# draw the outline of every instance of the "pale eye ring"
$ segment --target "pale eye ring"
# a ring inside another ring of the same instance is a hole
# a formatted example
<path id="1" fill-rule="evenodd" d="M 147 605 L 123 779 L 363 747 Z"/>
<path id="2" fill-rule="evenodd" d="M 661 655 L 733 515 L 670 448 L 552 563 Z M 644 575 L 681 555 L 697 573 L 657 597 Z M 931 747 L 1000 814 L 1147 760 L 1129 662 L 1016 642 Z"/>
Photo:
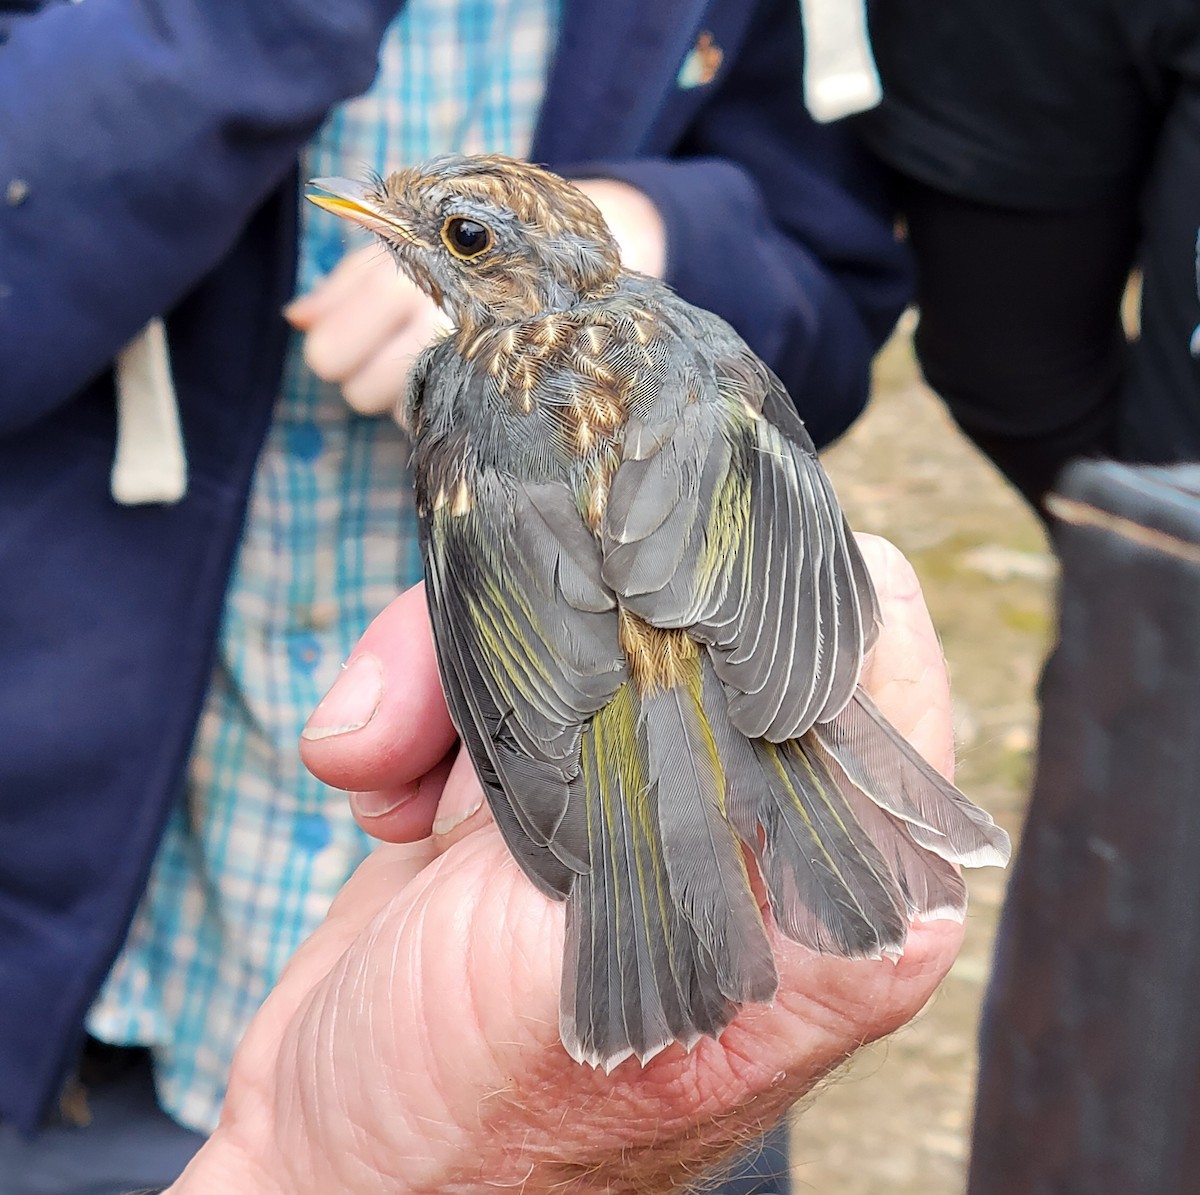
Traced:
<path id="1" fill-rule="evenodd" d="M 444 222 L 441 232 L 442 239 L 448 250 L 456 257 L 463 260 L 478 258 L 491 249 L 494 239 L 491 230 L 485 225 L 471 218 L 459 216 L 451 216 Z"/>

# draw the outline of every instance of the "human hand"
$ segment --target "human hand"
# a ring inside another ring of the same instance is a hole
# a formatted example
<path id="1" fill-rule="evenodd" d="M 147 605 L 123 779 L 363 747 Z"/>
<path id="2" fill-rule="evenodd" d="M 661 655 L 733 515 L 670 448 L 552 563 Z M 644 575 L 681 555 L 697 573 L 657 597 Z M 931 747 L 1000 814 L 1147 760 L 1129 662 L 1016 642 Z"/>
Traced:
<path id="1" fill-rule="evenodd" d="M 398 413 L 406 391 L 408 375 L 416 355 L 431 342 L 445 321 L 437 306 L 403 274 L 383 247 L 374 244 L 349 252 L 320 284 L 291 303 L 284 311 L 285 318 L 304 335 L 303 355 L 310 370 L 323 380 L 339 385 L 346 402 L 361 415 Z"/>
<path id="2" fill-rule="evenodd" d="M 586 194 L 599 209 L 620 248 L 622 264 L 627 269 L 661 279 L 665 272 L 667 247 L 665 225 L 657 208 L 645 193 L 619 180 L 599 178 L 575 181 L 575 185 Z"/>
<path id="3" fill-rule="evenodd" d="M 717 1042 L 703 1038 L 689 1054 L 675 1045 L 643 1067 L 629 1060 L 608 1075 L 574 1064 L 558 1041 L 557 1012 L 564 908 L 537 893 L 517 868 L 491 822 L 469 764 L 445 758 L 454 737 L 438 687 L 422 593 L 413 589 L 392 604 L 366 632 L 339 683 L 311 719 L 303 752 L 310 767 L 329 782 L 359 791 L 351 800 L 361 824 L 398 844 L 379 847 L 344 888 L 325 923 L 302 947 L 252 1025 L 236 1058 L 222 1125 L 173 1190 L 180 1192 L 472 1192 L 512 1186 L 527 1193 L 668 1191 L 692 1179 L 773 1121 L 856 1048 L 904 1024 L 924 1005 L 958 953 L 962 927 L 947 921 L 914 926 L 903 959 L 853 962 L 814 954 L 773 935 L 782 982 L 773 1007 L 747 1007 Z M 895 548 L 866 536 L 862 545 L 880 594 L 885 624 L 865 679 L 881 709 L 944 772 L 952 766 L 948 689 L 941 654 L 913 573 Z"/>

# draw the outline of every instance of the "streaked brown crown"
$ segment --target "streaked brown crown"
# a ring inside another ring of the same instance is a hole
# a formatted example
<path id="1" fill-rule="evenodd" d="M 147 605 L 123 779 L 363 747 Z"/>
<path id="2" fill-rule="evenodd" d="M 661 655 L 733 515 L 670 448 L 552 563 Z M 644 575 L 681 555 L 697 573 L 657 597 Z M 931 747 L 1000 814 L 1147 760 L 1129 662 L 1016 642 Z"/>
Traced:
<path id="1" fill-rule="evenodd" d="M 548 237 L 555 237 L 568 232 L 593 238 L 598 242 L 611 241 L 610 233 L 598 209 L 587 196 L 570 182 L 539 166 L 498 153 L 466 157 L 447 157 L 394 173 L 384 181 L 384 196 L 425 197 L 425 202 L 440 203 L 452 200 L 456 195 L 469 196 L 481 204 L 511 211 L 526 225 Z"/>
<path id="2" fill-rule="evenodd" d="M 415 283 L 440 302 L 461 328 L 527 319 L 545 312 L 566 310 L 579 301 L 610 291 L 620 272 L 619 250 L 597 207 L 568 181 L 539 167 L 506 156 L 444 156 L 364 186 L 341 180 L 320 180 L 315 184 L 336 198 L 312 197 L 316 202 L 369 227 L 380 236 Z"/>

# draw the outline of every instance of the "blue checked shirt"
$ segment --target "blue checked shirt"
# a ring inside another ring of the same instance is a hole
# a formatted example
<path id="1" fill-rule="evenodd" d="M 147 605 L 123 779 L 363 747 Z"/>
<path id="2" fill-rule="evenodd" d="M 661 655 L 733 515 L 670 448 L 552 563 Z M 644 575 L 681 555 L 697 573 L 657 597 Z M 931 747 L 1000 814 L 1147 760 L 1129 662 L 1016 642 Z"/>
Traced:
<path id="1" fill-rule="evenodd" d="M 227 597 L 217 665 L 200 725 L 184 798 L 173 814 L 128 939 L 90 1015 L 89 1030 L 104 1041 L 153 1047 L 160 1102 L 181 1123 L 206 1133 L 216 1126 L 234 1046 L 293 951 L 323 918 L 332 898 L 371 847 L 349 813 L 345 796 L 316 781 L 301 765 L 297 747 L 300 730 L 370 619 L 420 572 L 405 438 L 391 420 L 352 414 L 337 390 L 306 372 L 298 340 L 292 344 L 275 418 L 258 467 L 240 554 Z M 369 93 L 333 112 L 309 149 L 303 167 L 307 177 L 381 172 L 446 151 L 528 154 L 557 30 L 558 0 L 410 0 L 384 38 L 378 75 Z M 304 204 L 298 288 L 302 293 L 333 268 L 345 250 L 343 221 Z"/>

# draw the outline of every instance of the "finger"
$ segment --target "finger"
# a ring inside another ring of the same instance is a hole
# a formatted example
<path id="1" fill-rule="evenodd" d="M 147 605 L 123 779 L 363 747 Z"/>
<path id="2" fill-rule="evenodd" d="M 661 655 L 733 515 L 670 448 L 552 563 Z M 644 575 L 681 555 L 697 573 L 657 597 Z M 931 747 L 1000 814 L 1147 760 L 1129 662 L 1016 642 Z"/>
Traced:
<path id="1" fill-rule="evenodd" d="M 665 224 L 657 206 L 645 193 L 626 183 L 612 179 L 597 178 L 576 181 L 575 185 L 592 199 L 601 212 L 620 249 L 622 263 L 625 268 L 661 278 L 665 271 L 667 250 Z"/>
<path id="2" fill-rule="evenodd" d="M 397 789 L 429 772 L 449 750 L 455 738 L 440 684 L 422 585 L 415 587 L 398 597 L 371 624 L 356 646 L 337 682 L 312 714 L 302 734 L 301 753 L 306 764 L 317 777 L 336 787 L 357 792 Z"/>
<path id="3" fill-rule="evenodd" d="M 375 838 L 392 843 L 413 842 L 430 837 L 443 793 L 454 759 L 454 748 L 431 769 L 413 781 L 389 789 L 349 793 L 350 809 L 360 827 Z"/>
<path id="4" fill-rule="evenodd" d="M 416 357 L 434 338 L 434 309 L 417 312 L 411 322 L 380 347 L 364 364 L 342 383 L 342 395 L 353 409 L 364 415 L 377 415 L 394 411 L 404 398 L 409 374 Z"/>
<path id="5" fill-rule="evenodd" d="M 862 682 L 886 717 L 942 774 L 952 778 L 954 763 L 953 737 L 949 683 L 944 656 L 913 568 L 896 547 L 880 537 L 859 534 L 858 541 L 880 598 L 882 622 L 879 638 L 865 666 Z"/>
<path id="6" fill-rule="evenodd" d="M 466 751 L 459 751 L 448 776 L 432 831 L 435 848 L 439 853 L 446 851 L 455 843 L 489 824 L 493 820 L 469 755 Z"/>
<path id="7" fill-rule="evenodd" d="M 359 275 L 359 283 L 313 322 L 304 342 L 304 359 L 309 368 L 320 378 L 341 384 L 355 374 L 398 333 L 427 309 L 430 301 L 397 272 L 393 264 L 385 260 L 370 269 L 364 268 Z"/>
<path id="8" fill-rule="evenodd" d="M 320 279 L 308 292 L 292 300 L 284 309 L 283 315 L 297 330 L 305 331 L 361 284 L 360 280 L 363 272 L 374 268 L 387 257 L 386 250 L 376 242 L 346 253 L 329 274 Z"/>

